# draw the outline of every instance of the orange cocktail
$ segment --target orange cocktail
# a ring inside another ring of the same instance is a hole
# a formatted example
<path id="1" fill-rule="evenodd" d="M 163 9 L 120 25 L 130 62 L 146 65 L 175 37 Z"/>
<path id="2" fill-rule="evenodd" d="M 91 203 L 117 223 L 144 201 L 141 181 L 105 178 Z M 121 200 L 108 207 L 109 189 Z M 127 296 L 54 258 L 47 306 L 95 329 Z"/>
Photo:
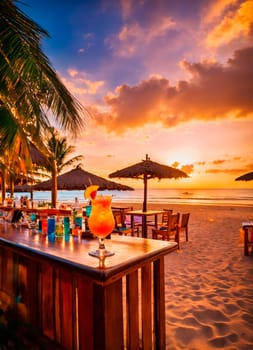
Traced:
<path id="1" fill-rule="evenodd" d="M 104 196 L 100 195 L 93 199 L 92 200 L 92 207 L 91 214 L 88 220 L 88 224 L 90 229 L 93 234 L 100 238 L 104 238 L 109 234 L 111 233 L 114 228 L 115 224 L 115 222 L 113 214 L 111 209 L 111 205 L 112 197 L 110 196 Z"/>

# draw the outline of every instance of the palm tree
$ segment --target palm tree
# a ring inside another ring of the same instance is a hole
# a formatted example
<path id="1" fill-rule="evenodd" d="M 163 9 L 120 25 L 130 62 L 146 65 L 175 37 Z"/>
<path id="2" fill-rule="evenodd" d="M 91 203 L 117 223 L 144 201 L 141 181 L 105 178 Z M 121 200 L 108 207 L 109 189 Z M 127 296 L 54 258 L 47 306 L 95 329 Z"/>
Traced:
<path id="1" fill-rule="evenodd" d="M 13 143 L 13 147 L 10 148 L 3 145 L 0 138 L 0 162 L 2 185 L 2 199 L 4 200 L 5 196 L 6 186 L 7 184 L 9 188 L 12 195 L 13 194 L 14 188 L 14 183 L 17 177 L 21 177 L 23 178 L 27 176 L 27 172 L 31 171 L 33 167 L 33 163 L 28 150 L 27 147 L 23 147 L 24 143 L 21 138 L 17 134 L 15 138 L 15 142 Z"/>
<path id="2" fill-rule="evenodd" d="M 60 80 L 51 65 L 47 57 L 41 49 L 41 40 L 49 37 L 49 34 L 41 27 L 31 19 L 24 14 L 14 3 L 18 3 L 18 1 L 6 0 L 1 0 L 0 3 L 0 141 L 2 146 L 8 150 L 12 148 L 15 144 L 17 137 L 21 139 L 23 143 L 22 147 L 25 155 L 29 149 L 29 141 L 41 139 L 41 130 L 50 127 L 50 119 L 46 116 L 50 113 L 61 128 L 61 129 L 70 131 L 73 135 L 77 135 L 83 125 L 83 113 L 86 112 L 82 105 L 73 97 Z"/>
<path id="3" fill-rule="evenodd" d="M 48 164 L 42 167 L 51 174 L 52 180 L 52 188 L 51 197 L 52 207 L 56 207 L 57 197 L 57 176 L 61 173 L 63 169 L 70 166 L 74 163 L 80 161 L 84 156 L 80 155 L 70 158 L 69 159 L 70 154 L 74 152 L 75 149 L 74 146 L 68 145 L 66 137 L 62 137 L 56 129 L 51 128 L 49 136 L 46 143 L 47 152 L 46 155 L 48 162 Z"/>

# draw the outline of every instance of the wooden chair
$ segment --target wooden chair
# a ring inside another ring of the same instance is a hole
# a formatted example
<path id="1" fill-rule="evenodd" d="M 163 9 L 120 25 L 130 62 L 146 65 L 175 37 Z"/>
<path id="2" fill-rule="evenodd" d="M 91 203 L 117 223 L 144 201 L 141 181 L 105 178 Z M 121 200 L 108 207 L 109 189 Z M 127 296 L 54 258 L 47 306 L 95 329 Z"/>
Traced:
<path id="1" fill-rule="evenodd" d="M 118 211 L 114 210 L 113 213 L 115 221 L 115 227 L 113 231 L 113 233 L 117 233 L 121 235 L 125 235 L 133 233 L 132 232 L 131 228 L 127 228 L 125 222 L 123 213 L 119 210 Z"/>
<path id="2" fill-rule="evenodd" d="M 180 233 L 181 233 L 183 229 L 185 232 L 186 237 L 186 241 L 188 241 L 188 225 L 190 214 L 191 213 L 183 213 L 181 218 L 180 229 Z"/>
<path id="3" fill-rule="evenodd" d="M 142 223 L 141 218 L 137 217 L 135 219 L 133 223 L 133 228 L 132 225 L 130 215 L 127 214 L 127 211 L 129 211 L 133 210 L 133 207 L 128 207 L 130 208 L 125 208 L 123 213 L 124 215 L 124 222 L 127 228 L 131 229 L 132 233 L 130 234 L 133 236 L 137 235 L 135 236 L 139 237 L 140 231 L 141 226 L 142 228 Z"/>
<path id="4" fill-rule="evenodd" d="M 169 209 L 163 209 L 162 220 L 161 225 L 166 225 L 167 223 L 169 214 L 172 214 L 173 212 L 173 210 Z"/>
<path id="5" fill-rule="evenodd" d="M 253 250 L 253 224 L 249 222 L 244 222 L 246 223 L 242 223 L 242 228 L 244 232 L 244 255 L 247 256 L 249 255 L 250 251 L 249 247 L 250 249 L 251 247 L 251 254 Z"/>
<path id="6" fill-rule="evenodd" d="M 169 213 L 166 225 L 161 227 L 158 229 L 153 229 L 152 232 L 152 238 L 155 239 L 159 239 L 160 235 L 163 240 L 168 240 L 168 241 L 172 239 L 178 243 L 178 249 L 180 249 L 180 228 L 179 230 L 180 224 L 180 213 L 177 213 L 173 214 Z"/>
<path id="7" fill-rule="evenodd" d="M 172 214 L 173 210 L 169 209 L 163 209 L 162 217 L 160 222 L 158 222 L 158 227 L 161 226 L 165 226 L 167 225 L 168 217 L 169 214 Z M 148 221 L 147 224 L 148 227 L 155 227 L 155 222 L 153 221 Z"/>

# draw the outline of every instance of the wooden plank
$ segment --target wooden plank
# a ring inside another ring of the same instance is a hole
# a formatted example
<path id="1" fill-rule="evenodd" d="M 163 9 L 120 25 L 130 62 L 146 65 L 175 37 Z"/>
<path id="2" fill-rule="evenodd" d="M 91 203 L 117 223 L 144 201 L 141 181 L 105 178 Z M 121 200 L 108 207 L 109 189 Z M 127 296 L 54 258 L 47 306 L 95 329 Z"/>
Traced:
<path id="1" fill-rule="evenodd" d="M 38 317 L 38 267 L 37 263 L 33 260 L 28 259 L 26 260 L 27 266 L 26 264 L 27 270 L 27 292 L 28 298 L 27 296 L 28 301 L 27 305 L 28 309 L 28 316 L 30 323 L 34 325 L 35 323 L 40 329 L 40 325 Z"/>
<path id="2" fill-rule="evenodd" d="M 77 294 L 78 301 L 78 329 L 79 349 L 87 350 L 94 349 L 94 340 L 93 336 L 94 332 L 94 326 L 93 303 L 94 305 L 93 296 L 93 282 L 89 279 L 82 275 L 77 275 L 77 287 L 78 295 Z"/>
<path id="3" fill-rule="evenodd" d="M 9 251 L 5 251 L 5 266 L 3 278 L 4 290 L 10 295 L 16 296 L 15 284 L 16 272 L 16 267 L 14 261 L 14 254 L 12 251 L 8 250 Z"/>
<path id="4" fill-rule="evenodd" d="M 0 248 L 0 301 L 2 302 L 1 306 L 2 308 L 13 307 L 13 306 L 15 302 L 15 287 L 14 282 L 10 283 L 11 280 L 6 277 L 10 272 L 10 266 L 11 268 L 10 260 L 8 263 L 8 260 L 13 259 L 13 254 L 9 255 L 7 250 L 3 248 Z M 13 269 L 12 273 L 14 273 L 15 272 L 14 265 L 12 265 Z"/>
<path id="5" fill-rule="evenodd" d="M 142 308 L 141 306 L 142 312 L 142 337 L 143 349 L 147 350 L 151 350 L 152 348 L 152 333 L 153 329 L 152 320 L 152 295 L 151 291 L 152 287 L 151 272 L 151 265 L 150 263 L 145 265 L 145 266 L 141 268 L 141 288 Z"/>
<path id="6" fill-rule="evenodd" d="M 123 323 L 123 315 L 122 292 L 122 280 L 120 279 L 107 286 L 95 285 L 94 286 L 94 349 L 101 349 L 108 350 L 112 349 L 123 350 L 124 348 Z"/>
<path id="7" fill-rule="evenodd" d="M 75 307 L 73 285 L 73 281 L 71 272 L 63 269 L 60 269 L 60 303 L 61 313 L 60 311 L 61 319 L 61 326 L 62 330 L 61 339 L 61 344 L 68 349 L 74 349 L 74 342 L 73 335 L 74 331 L 73 326 L 74 328 L 73 319 L 74 315 L 73 315 Z"/>
<path id="8" fill-rule="evenodd" d="M 127 343 L 128 349 L 135 350 L 139 350 L 139 301 L 138 290 L 139 292 L 138 285 L 138 269 L 132 273 L 126 276 L 126 304 L 127 302 L 126 308 L 127 330 Z"/>
<path id="9" fill-rule="evenodd" d="M 27 264 L 26 259 L 19 255 L 17 271 L 18 277 L 17 275 L 16 298 L 17 306 L 20 314 L 22 315 L 22 318 L 29 322 L 30 322 L 29 315 L 29 305 L 28 307 L 29 301 L 28 292 L 27 279 L 28 281 L 27 274 Z"/>
<path id="10" fill-rule="evenodd" d="M 54 278 L 52 265 L 49 263 L 42 263 L 41 266 L 40 277 L 41 275 L 40 282 L 41 280 L 40 287 L 40 298 L 39 302 L 41 318 L 41 325 L 43 333 L 51 339 L 54 340 L 55 338 L 55 323 L 54 302 L 55 302 L 53 285 Z"/>
<path id="11" fill-rule="evenodd" d="M 60 273 L 59 269 L 55 268 L 54 271 L 54 284 L 55 292 L 54 290 L 55 300 L 54 306 L 55 318 L 55 338 L 57 342 L 61 343 L 62 339 L 62 333 L 61 314 L 61 300 L 60 283 L 60 279 L 59 275 Z"/>
<path id="12" fill-rule="evenodd" d="M 154 262 L 154 267 L 153 271 L 154 279 L 154 324 L 155 340 L 154 338 L 155 345 L 155 349 L 160 350 L 165 349 L 166 339 L 165 316 L 165 292 L 164 269 L 164 258 L 162 257 Z"/>
<path id="13" fill-rule="evenodd" d="M 0 290 L 4 289 L 3 288 L 3 282 L 4 266 L 4 249 L 0 247 Z"/>

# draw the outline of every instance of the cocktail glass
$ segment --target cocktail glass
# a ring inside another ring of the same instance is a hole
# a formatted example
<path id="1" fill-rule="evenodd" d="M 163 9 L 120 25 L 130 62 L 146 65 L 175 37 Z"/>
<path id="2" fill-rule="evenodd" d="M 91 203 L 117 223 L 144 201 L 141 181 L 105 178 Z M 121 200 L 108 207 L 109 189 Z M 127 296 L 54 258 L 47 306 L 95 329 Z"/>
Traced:
<path id="1" fill-rule="evenodd" d="M 88 219 L 88 223 L 90 231 L 96 236 L 97 236 L 99 241 L 99 245 L 98 249 L 93 251 L 89 252 L 90 255 L 97 257 L 106 257 L 114 255 L 114 252 L 106 250 L 104 242 L 105 237 L 109 235 L 112 231 L 115 225 L 115 222 L 111 207 L 112 196 L 104 196 L 100 195 L 93 199 L 92 200 L 92 208 L 91 213 Z"/>

